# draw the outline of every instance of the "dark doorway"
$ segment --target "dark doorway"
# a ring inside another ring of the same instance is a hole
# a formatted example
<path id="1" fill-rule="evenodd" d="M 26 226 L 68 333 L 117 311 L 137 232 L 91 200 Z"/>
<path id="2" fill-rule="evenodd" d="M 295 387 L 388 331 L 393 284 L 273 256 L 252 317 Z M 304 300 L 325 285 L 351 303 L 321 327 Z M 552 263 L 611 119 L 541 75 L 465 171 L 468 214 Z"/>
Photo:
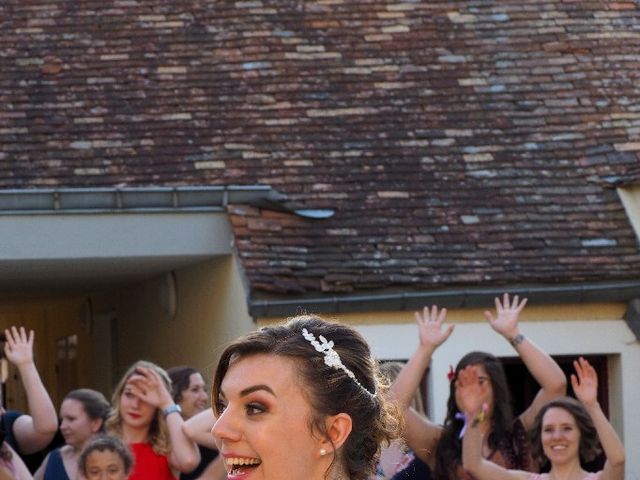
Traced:
<path id="1" fill-rule="evenodd" d="M 539 386 L 527 369 L 520 358 L 501 358 L 509 384 L 515 413 L 520 414 L 530 405 L 539 390 Z M 598 376 L 598 400 L 605 415 L 609 418 L 609 403 L 607 357 L 603 355 L 582 355 L 594 367 Z M 567 395 L 574 397 L 569 377 L 574 372 L 573 363 L 578 357 L 573 355 L 571 356 L 553 356 L 554 360 L 559 364 L 566 376 L 568 385 Z M 592 462 L 583 466 L 589 471 L 597 471 L 603 468 L 605 456 L 601 455 Z"/>

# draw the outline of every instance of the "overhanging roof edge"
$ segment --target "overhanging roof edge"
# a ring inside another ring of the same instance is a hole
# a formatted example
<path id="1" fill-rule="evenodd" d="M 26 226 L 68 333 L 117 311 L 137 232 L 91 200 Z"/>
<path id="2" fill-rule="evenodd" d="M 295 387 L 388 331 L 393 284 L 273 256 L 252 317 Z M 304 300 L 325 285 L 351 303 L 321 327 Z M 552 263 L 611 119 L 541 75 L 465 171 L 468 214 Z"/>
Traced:
<path id="1" fill-rule="evenodd" d="M 201 211 L 221 211 L 230 203 L 253 203 L 262 200 L 281 201 L 287 197 L 267 185 L 226 185 L 222 186 L 204 186 L 93 188 L 16 189 L 0 190 L 0 215 L 56 214 L 67 213 L 87 213 L 130 212 Z"/>
<path id="2" fill-rule="evenodd" d="M 433 291 L 380 293 L 366 295 L 328 296 L 298 299 L 293 298 L 280 300 L 249 299 L 249 312 L 253 318 L 288 317 L 304 312 L 315 313 L 346 313 L 378 311 L 417 310 L 426 305 L 437 304 L 442 307 L 457 308 L 492 305 L 493 298 L 507 292 L 527 297 L 531 303 L 542 304 L 555 304 L 602 302 L 626 302 L 640 296 L 640 279 L 626 281 L 536 285 L 494 286 L 472 288 L 445 288 Z"/>

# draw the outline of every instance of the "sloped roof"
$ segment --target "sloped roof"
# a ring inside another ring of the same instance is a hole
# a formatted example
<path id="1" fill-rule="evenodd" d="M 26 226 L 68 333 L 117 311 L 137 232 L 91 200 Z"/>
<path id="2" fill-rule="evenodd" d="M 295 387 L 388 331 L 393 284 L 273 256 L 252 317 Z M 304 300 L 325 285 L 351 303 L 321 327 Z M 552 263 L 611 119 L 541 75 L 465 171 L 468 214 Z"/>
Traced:
<path id="1" fill-rule="evenodd" d="M 144 0 L 33 1 L 9 0 L 0 5 L 0 188 L 102 187 L 106 186 L 268 184 L 303 206 L 336 210 L 331 219 L 315 220 L 245 205 L 229 206 L 238 253 L 254 294 L 311 295 L 483 285 L 558 283 L 637 279 L 640 268 L 639 246 L 613 186 L 640 180 L 640 9 L 632 1 L 365 1 L 331 0 L 268 1 Z"/>

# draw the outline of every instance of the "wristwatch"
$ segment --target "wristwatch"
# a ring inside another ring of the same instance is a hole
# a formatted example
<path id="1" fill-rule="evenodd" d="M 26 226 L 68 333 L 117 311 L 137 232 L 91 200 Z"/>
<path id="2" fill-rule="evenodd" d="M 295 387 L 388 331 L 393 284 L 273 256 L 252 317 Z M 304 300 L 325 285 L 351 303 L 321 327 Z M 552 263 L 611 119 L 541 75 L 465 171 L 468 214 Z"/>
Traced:
<path id="1" fill-rule="evenodd" d="M 515 349 L 515 347 L 523 342 L 525 338 L 524 335 L 519 333 L 514 337 L 509 340 L 509 342 Z"/>
<path id="2" fill-rule="evenodd" d="M 173 404 L 169 406 L 162 410 L 164 417 L 166 417 L 172 413 L 177 412 L 177 413 L 181 413 L 182 411 L 181 407 L 177 404 Z"/>

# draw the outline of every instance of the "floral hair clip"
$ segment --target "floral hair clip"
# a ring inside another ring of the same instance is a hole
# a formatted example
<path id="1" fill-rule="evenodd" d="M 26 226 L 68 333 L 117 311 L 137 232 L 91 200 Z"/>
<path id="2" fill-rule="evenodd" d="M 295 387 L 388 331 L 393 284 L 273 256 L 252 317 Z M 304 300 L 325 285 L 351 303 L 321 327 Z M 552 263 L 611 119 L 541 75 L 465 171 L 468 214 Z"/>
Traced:
<path id="1" fill-rule="evenodd" d="M 361 388 L 371 396 L 375 398 L 375 394 L 366 389 L 357 379 L 354 373 L 343 364 L 338 353 L 333 349 L 334 345 L 334 341 L 328 341 L 324 336 L 320 335 L 318 341 L 314 335 L 305 328 L 301 331 L 303 336 L 316 350 L 324 355 L 324 363 L 328 366 L 333 368 L 342 370 L 350 378 Z"/>
<path id="2" fill-rule="evenodd" d="M 452 365 L 451 364 L 448 372 L 447 375 L 449 382 L 452 382 L 455 378 L 455 371 Z"/>

